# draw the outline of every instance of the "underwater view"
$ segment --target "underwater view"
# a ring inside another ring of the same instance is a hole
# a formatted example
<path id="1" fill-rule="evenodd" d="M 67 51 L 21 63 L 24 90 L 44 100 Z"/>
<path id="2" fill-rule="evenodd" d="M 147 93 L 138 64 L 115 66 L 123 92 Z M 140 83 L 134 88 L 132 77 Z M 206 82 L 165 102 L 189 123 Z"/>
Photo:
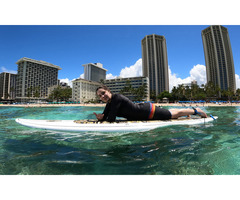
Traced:
<path id="1" fill-rule="evenodd" d="M 26 127 L 16 123 L 14 119 L 19 118 L 31 119 L 66 120 L 94 119 L 93 111 L 99 113 L 103 111 L 104 107 L 12 107 L 0 107 L 0 175 L 236 175 L 240 174 L 240 107 L 200 107 L 209 115 L 218 116 L 218 119 L 212 122 L 196 125 L 181 125 L 163 127 L 145 132 L 124 133 L 118 132 L 112 133 L 88 132 L 84 133 L 47 130 Z"/>

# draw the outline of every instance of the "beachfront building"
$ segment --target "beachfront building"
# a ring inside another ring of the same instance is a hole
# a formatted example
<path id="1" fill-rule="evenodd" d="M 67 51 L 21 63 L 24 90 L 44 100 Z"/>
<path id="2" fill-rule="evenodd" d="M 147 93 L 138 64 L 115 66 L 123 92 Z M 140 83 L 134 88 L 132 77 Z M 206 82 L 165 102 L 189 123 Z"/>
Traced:
<path id="1" fill-rule="evenodd" d="M 96 94 L 96 89 L 101 85 L 100 83 L 95 81 L 91 81 L 84 79 L 78 78 L 80 79 L 74 79 L 76 80 L 72 81 L 73 86 L 72 87 L 72 100 L 77 102 L 84 103 L 92 101 L 96 101 L 98 100 Z"/>
<path id="2" fill-rule="evenodd" d="M 105 79 L 106 79 L 106 72 L 107 70 L 102 67 L 104 66 L 100 63 L 88 63 L 83 65 L 84 69 L 84 79 L 91 81 L 99 82 Z"/>
<path id="3" fill-rule="evenodd" d="M 168 62 L 166 40 L 164 36 L 157 35 L 155 34 L 151 34 L 153 35 L 148 35 L 143 38 L 141 42 L 142 48 L 142 67 L 143 75 L 144 77 L 148 77 L 149 79 L 150 92 L 155 92 L 156 96 L 162 92 L 165 91 L 169 91 L 169 81 Z"/>
<path id="4" fill-rule="evenodd" d="M 17 100 L 22 102 L 27 101 L 45 100 L 47 98 L 48 92 L 48 87 L 55 86 L 53 85 L 58 85 L 58 72 L 61 68 L 58 66 L 44 61 L 40 61 L 24 57 L 17 61 L 16 64 L 18 64 L 18 74 L 16 84 L 16 98 Z"/>
<path id="5" fill-rule="evenodd" d="M 144 99 L 142 100 L 149 101 L 150 97 L 149 86 L 149 81 L 148 77 L 137 77 L 121 78 L 119 77 L 115 79 L 110 79 L 104 80 L 104 85 L 105 85 L 110 89 L 112 93 L 122 93 L 120 92 L 124 90 L 124 88 L 129 86 L 135 89 L 139 88 L 141 86 L 145 85 L 145 92 L 146 96 L 142 98 Z M 128 92 L 124 92 L 124 95 L 129 98 L 129 99 L 134 101 L 136 98 L 136 94 L 134 94 L 130 91 Z"/>
<path id="6" fill-rule="evenodd" d="M 0 74 L 0 98 L 3 100 L 14 100 L 15 98 L 16 81 L 17 74 L 7 73 L 8 72 L 4 72 Z"/>
<path id="7" fill-rule="evenodd" d="M 204 50 L 207 78 L 207 82 L 212 82 L 216 86 L 220 87 L 222 91 L 223 90 L 227 90 L 229 89 L 235 93 L 236 89 L 235 72 L 233 58 L 231 45 L 229 36 L 227 28 L 219 25 L 213 25 L 215 26 L 210 26 L 202 31 L 202 38 Z"/>

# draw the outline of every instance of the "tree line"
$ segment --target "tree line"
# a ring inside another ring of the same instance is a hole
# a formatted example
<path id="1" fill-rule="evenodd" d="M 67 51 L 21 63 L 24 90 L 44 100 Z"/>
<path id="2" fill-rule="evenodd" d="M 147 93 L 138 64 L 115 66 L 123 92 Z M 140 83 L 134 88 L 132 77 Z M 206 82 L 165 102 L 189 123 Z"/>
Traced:
<path id="1" fill-rule="evenodd" d="M 186 86 L 182 84 L 177 86 L 174 86 L 171 92 L 165 91 L 159 94 L 160 95 L 155 95 L 155 91 L 150 91 L 150 99 L 153 101 L 160 101 L 164 98 L 168 98 L 170 102 L 181 101 L 203 100 L 207 101 L 216 100 L 225 100 L 229 101 L 234 100 L 239 100 L 240 92 L 240 88 L 237 89 L 235 93 L 229 89 L 227 90 L 221 90 L 220 87 L 216 86 L 211 82 L 206 83 L 208 84 L 202 84 L 201 87 L 197 84 L 193 84 L 190 86 Z M 134 96 L 133 100 L 138 101 L 143 101 L 147 96 L 146 89 L 147 85 L 145 83 L 137 88 L 135 88 L 132 86 L 130 81 L 127 81 L 124 87 L 120 92 L 121 94 L 126 95 L 130 94 Z M 48 99 L 50 101 L 68 101 L 72 96 L 72 88 L 62 88 L 59 86 L 53 90 Z M 40 93 L 40 87 L 30 88 L 27 96 L 31 96 L 38 97 Z"/>
<path id="2" fill-rule="evenodd" d="M 58 102 L 61 101 L 69 101 L 70 98 L 72 98 L 72 88 L 63 88 L 59 86 L 58 87 L 54 89 L 51 93 L 48 98 L 49 101 L 54 101 L 54 100 Z"/>
<path id="3" fill-rule="evenodd" d="M 208 82 L 207 84 L 202 84 L 201 87 L 196 84 L 192 84 L 191 86 L 186 86 L 182 85 L 174 86 L 171 92 L 172 93 L 165 91 L 158 95 L 159 96 L 154 96 L 154 94 L 152 94 L 151 99 L 155 100 L 161 100 L 165 97 L 167 97 L 170 101 L 174 102 L 175 101 L 182 101 L 203 100 L 207 101 L 216 100 L 223 100 L 228 101 L 235 100 L 239 100 L 240 91 L 239 87 L 236 91 L 236 93 L 229 89 L 227 90 L 221 90 L 219 86 L 215 86 L 212 82 Z"/>
<path id="4" fill-rule="evenodd" d="M 240 93 L 240 89 L 238 88 L 235 93 L 229 89 L 227 90 L 221 90 L 219 86 L 215 86 L 212 82 L 208 82 L 207 84 L 203 84 L 200 86 L 196 84 L 192 84 L 191 86 L 186 86 L 183 84 L 176 86 L 174 86 L 171 92 L 165 91 L 163 92 L 158 95 L 156 95 L 155 91 L 150 91 L 150 99 L 153 101 L 160 101 L 164 98 L 168 98 L 170 102 L 181 101 L 203 100 L 207 101 L 216 100 L 224 100 L 228 101 L 235 100 L 239 100 Z M 146 91 L 146 89 L 147 85 L 145 84 L 137 88 L 133 88 L 130 82 L 131 81 L 127 81 L 125 87 L 119 92 L 124 95 L 128 95 L 131 94 L 135 96 L 134 100 L 139 101 L 143 101 L 143 99 L 147 96 Z"/>
<path id="5" fill-rule="evenodd" d="M 130 94 L 134 96 L 134 101 L 142 101 L 147 97 L 146 90 L 147 85 L 145 83 L 137 88 L 132 87 L 131 82 L 128 80 L 127 80 L 125 85 L 121 91 L 119 92 L 124 95 L 128 95 Z"/>

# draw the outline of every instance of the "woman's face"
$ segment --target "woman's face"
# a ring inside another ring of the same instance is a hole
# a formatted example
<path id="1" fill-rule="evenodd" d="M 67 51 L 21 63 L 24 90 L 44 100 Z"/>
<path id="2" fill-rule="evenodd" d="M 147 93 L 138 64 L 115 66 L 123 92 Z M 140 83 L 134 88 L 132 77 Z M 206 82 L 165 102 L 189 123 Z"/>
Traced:
<path id="1" fill-rule="evenodd" d="M 107 102 L 112 98 L 112 94 L 107 90 L 104 90 L 103 88 L 101 88 L 97 90 L 97 95 L 99 96 L 100 100 L 101 100 L 106 103 Z"/>

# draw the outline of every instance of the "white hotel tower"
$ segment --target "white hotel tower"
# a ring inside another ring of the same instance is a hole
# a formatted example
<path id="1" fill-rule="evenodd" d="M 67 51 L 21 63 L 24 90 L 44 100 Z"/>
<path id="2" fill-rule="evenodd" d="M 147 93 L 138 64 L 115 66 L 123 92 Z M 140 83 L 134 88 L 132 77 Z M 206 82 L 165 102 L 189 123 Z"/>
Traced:
<path id="1" fill-rule="evenodd" d="M 92 81 L 100 82 L 101 80 L 105 80 L 106 78 L 106 72 L 107 70 L 102 67 L 104 66 L 100 63 L 88 63 L 90 64 L 85 64 L 83 65 L 84 69 L 84 79 Z"/>
<path id="2" fill-rule="evenodd" d="M 148 35 L 142 39 L 141 43 L 142 45 L 142 64 L 143 76 L 149 78 L 150 91 L 152 92 L 154 91 L 156 95 L 157 95 L 164 91 L 169 91 L 169 82 L 168 63 L 167 50 L 166 41 L 165 37 L 160 35 L 152 34 L 153 35 Z"/>
<path id="3" fill-rule="evenodd" d="M 214 25 L 202 30 L 202 38 L 204 50 L 206 67 L 207 77 L 207 82 L 211 82 L 215 85 L 219 86 L 223 90 L 227 90 L 229 89 L 235 93 L 236 89 L 235 71 L 232 50 L 229 35 L 227 28 L 219 25 Z"/>

